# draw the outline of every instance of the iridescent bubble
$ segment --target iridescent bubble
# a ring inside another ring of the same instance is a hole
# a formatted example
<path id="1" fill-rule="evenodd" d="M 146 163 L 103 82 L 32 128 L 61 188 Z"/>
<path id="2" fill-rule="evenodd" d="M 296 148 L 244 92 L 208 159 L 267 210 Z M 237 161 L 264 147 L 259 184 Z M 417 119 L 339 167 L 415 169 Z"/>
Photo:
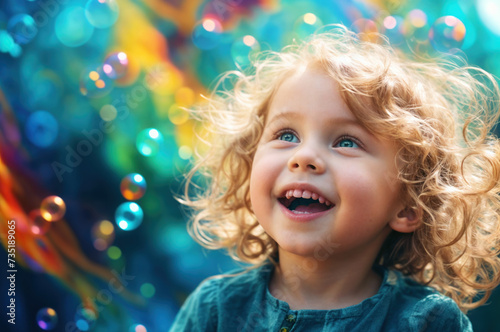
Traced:
<path id="1" fill-rule="evenodd" d="M 55 23 L 55 33 L 60 42 L 64 45 L 70 47 L 76 47 L 85 44 L 92 36 L 94 28 L 88 21 L 85 15 L 85 9 L 78 6 L 70 6 L 63 10 L 57 17 Z"/>
<path id="2" fill-rule="evenodd" d="M 58 124 L 56 120 L 53 115 L 46 111 L 41 110 L 32 113 L 26 120 L 25 128 L 25 132 L 27 137 L 29 141 L 38 147 L 45 148 L 53 144 L 58 134 Z"/>
<path id="3" fill-rule="evenodd" d="M 115 213 L 115 221 L 118 226 L 122 229 L 128 231 L 136 229 L 142 222 L 143 218 L 143 211 L 141 207 L 137 203 L 133 202 L 125 202 L 120 205 L 117 209 Z"/>
<path id="4" fill-rule="evenodd" d="M 86 308 L 79 308 L 81 309 L 77 309 L 77 311 L 75 315 L 75 324 L 77 328 L 81 331 L 89 331 L 96 321 L 97 317 L 95 313 L 92 309 Z"/>
<path id="5" fill-rule="evenodd" d="M 64 201 L 60 197 L 52 195 L 47 197 L 42 201 L 40 210 L 44 219 L 50 222 L 57 221 L 61 219 L 64 215 L 66 211 L 66 206 Z"/>
<path id="6" fill-rule="evenodd" d="M 307 13 L 300 17 L 294 24 L 293 30 L 296 36 L 301 39 L 305 39 L 309 36 L 313 34 L 317 29 L 323 26 L 322 22 L 315 14 L 311 13 Z"/>
<path id="7" fill-rule="evenodd" d="M 128 200 L 136 200 L 141 198 L 145 193 L 147 186 L 146 182 L 144 178 L 141 174 L 135 173 L 131 173 L 124 177 L 121 182 L 120 187 L 121 192 L 124 198 Z"/>
<path id="8" fill-rule="evenodd" d="M 360 39 L 366 41 L 376 42 L 378 38 L 377 33 L 378 33 L 378 29 L 376 24 L 374 21 L 367 19 L 359 19 L 355 21 L 354 21 L 352 25 L 351 26 L 351 30 L 359 34 L 360 34 Z"/>
<path id="9" fill-rule="evenodd" d="M 241 67 L 247 66 L 251 63 L 258 51 L 260 51 L 260 45 L 254 37 L 250 35 L 247 35 L 237 40 L 232 44 L 231 49 L 231 55 L 235 64 Z"/>
<path id="10" fill-rule="evenodd" d="M 383 21 L 383 25 L 385 30 L 385 35 L 388 37 L 391 44 L 396 45 L 401 44 L 404 40 L 404 31 L 403 18 L 399 16 L 394 15 L 385 17 Z"/>
<path id="11" fill-rule="evenodd" d="M 453 49 L 458 49 L 462 46 L 465 36 L 466 32 L 465 25 L 457 18 L 453 16 L 444 16 L 437 19 L 431 27 L 429 31 L 429 39 L 431 44 L 435 50 L 442 52 L 449 52 Z"/>
<path id="12" fill-rule="evenodd" d="M 192 40 L 194 45 L 200 49 L 205 50 L 211 49 L 215 47 L 219 44 L 221 36 L 222 31 L 222 27 L 219 21 L 213 18 L 205 18 L 200 22 L 196 24 L 193 30 L 192 35 Z"/>
<path id="13" fill-rule="evenodd" d="M 114 240 L 115 236 L 115 232 L 113 224 L 107 220 L 103 220 L 93 225 L 91 232 L 94 247 L 98 250 L 103 251 L 107 249 Z"/>
<path id="14" fill-rule="evenodd" d="M 85 13 L 88 20 L 94 27 L 99 28 L 107 28 L 113 25 L 116 21 L 118 17 L 119 11 L 118 3 L 114 0 L 89 0 L 85 7 Z"/>
<path id="15" fill-rule="evenodd" d="M 106 57 L 103 66 L 103 71 L 109 78 L 114 79 L 119 79 L 123 77 L 127 74 L 127 71 L 129 63 L 127 56 L 124 52 L 116 52 L 118 53 L 113 53 Z"/>
<path id="16" fill-rule="evenodd" d="M 15 42 L 19 44 L 27 44 L 37 35 L 38 29 L 34 20 L 30 15 L 24 14 L 17 14 L 10 19 L 7 26 L 7 30 L 12 36 Z"/>
<path id="17" fill-rule="evenodd" d="M 409 12 L 405 19 L 404 25 L 405 27 L 404 31 L 407 38 L 414 38 L 418 41 L 424 41 L 428 39 L 428 34 L 429 30 L 428 21 L 427 15 L 422 10 L 418 9 L 414 9 Z"/>
<path id="18" fill-rule="evenodd" d="M 35 209 L 30 212 L 28 216 L 28 222 L 30 226 L 30 231 L 35 235 L 43 235 L 47 232 L 50 227 L 50 222 L 44 219 L 42 213 L 40 209 Z"/>
<path id="19" fill-rule="evenodd" d="M 141 131 L 138 135 L 136 141 L 136 145 L 139 152 L 143 155 L 148 157 L 151 156 L 155 156 L 159 151 L 164 141 L 163 135 L 156 129 L 152 128 L 148 128 Z"/>
<path id="20" fill-rule="evenodd" d="M 57 324 L 58 320 L 58 318 L 57 314 L 54 309 L 50 308 L 46 307 L 48 308 L 43 308 L 38 311 L 36 317 L 37 322 L 39 327 L 44 330 L 50 330 L 54 328 Z"/>
<path id="21" fill-rule="evenodd" d="M 107 95 L 113 88 L 113 83 L 111 79 L 106 75 L 101 66 L 96 67 L 92 66 L 83 71 L 80 80 L 80 90 L 81 94 L 90 98 L 98 98 Z"/>

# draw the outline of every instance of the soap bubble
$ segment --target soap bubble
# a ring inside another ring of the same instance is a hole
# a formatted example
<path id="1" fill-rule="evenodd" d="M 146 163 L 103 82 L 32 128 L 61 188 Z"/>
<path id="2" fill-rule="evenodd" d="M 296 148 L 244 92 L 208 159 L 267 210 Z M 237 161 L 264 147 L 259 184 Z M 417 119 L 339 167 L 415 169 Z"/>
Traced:
<path id="1" fill-rule="evenodd" d="M 120 205 L 117 209 L 115 213 L 115 221 L 118 226 L 122 229 L 128 231 L 136 229 L 142 222 L 143 218 L 143 211 L 141 207 L 137 203 L 133 202 L 125 202 Z"/>
<path id="2" fill-rule="evenodd" d="M 453 16 L 444 16 L 437 19 L 431 27 L 429 31 L 429 39 L 431 44 L 435 50 L 442 52 L 449 52 L 453 49 L 461 48 L 465 37 L 466 32 L 465 25 L 457 18 Z"/>
<path id="3" fill-rule="evenodd" d="M 359 19 L 355 21 L 354 21 L 352 25 L 351 26 L 351 30 L 359 34 L 360 39 L 366 41 L 376 42 L 379 38 L 377 34 L 379 31 L 376 24 L 373 20 L 365 19 Z"/>
<path id="4" fill-rule="evenodd" d="M 64 215 L 66 211 L 66 206 L 64 202 L 60 197 L 56 196 L 48 196 L 42 201 L 40 210 L 44 219 L 50 222 L 60 220 Z"/>
<path id="5" fill-rule="evenodd" d="M 103 220 L 93 225 L 91 232 L 94 247 L 98 250 L 102 251 L 106 250 L 115 239 L 115 232 L 113 224 L 107 220 Z"/>
<path id="6" fill-rule="evenodd" d="M 77 328 L 81 331 L 89 331 L 96 321 L 97 317 L 94 311 L 88 308 L 79 308 L 81 309 L 77 309 L 77 311 L 75 315 L 75 324 Z"/>
<path id="7" fill-rule="evenodd" d="M 163 144 L 164 139 L 162 134 L 156 129 L 152 128 L 148 128 L 141 131 L 138 135 L 136 141 L 136 145 L 138 150 L 142 155 L 147 156 L 154 156 L 158 153 L 160 149 Z"/>
<path id="8" fill-rule="evenodd" d="M 116 21 L 118 17 L 119 11 L 118 3 L 114 0 L 90 0 L 86 3 L 85 10 L 85 14 L 87 19 L 94 27 L 99 28 L 107 28 L 113 25 Z"/>
<path id="9" fill-rule="evenodd" d="M 399 16 L 394 15 L 385 17 L 383 21 L 383 25 L 385 30 L 385 35 L 388 37 L 391 44 L 396 45 L 401 44 L 405 40 L 403 32 L 404 32 L 404 22 L 403 18 Z"/>
<path id="10" fill-rule="evenodd" d="M 115 52 L 106 57 L 103 66 L 103 71 L 109 78 L 114 79 L 119 79 L 126 75 L 129 63 L 127 56 L 124 52 Z"/>
<path id="11" fill-rule="evenodd" d="M 28 216 L 28 220 L 30 227 L 31 232 L 36 235 L 43 235 L 47 232 L 50 227 L 50 222 L 49 222 L 45 219 L 43 217 L 42 213 L 40 209 L 35 209 L 30 212 Z"/>
<path id="12" fill-rule="evenodd" d="M 54 309 L 50 308 L 46 307 L 48 308 L 43 308 L 38 311 L 36 317 L 37 322 L 39 327 L 44 330 L 50 330 L 54 328 L 57 324 L 58 320 L 57 314 Z"/>
<path id="13" fill-rule="evenodd" d="M 103 70 L 103 67 L 97 66 L 99 67 L 91 66 L 83 71 L 80 80 L 80 90 L 81 94 L 90 98 L 96 98 L 104 96 L 108 94 L 113 88 L 113 83 L 111 79 L 107 76 Z"/>
<path id="14" fill-rule="evenodd" d="M 408 38 L 414 38 L 418 41 L 426 41 L 428 38 L 428 34 L 429 28 L 427 15 L 422 10 L 418 9 L 414 9 L 409 12 L 405 19 L 404 25 L 405 27 L 405 36 Z"/>
<path id="15" fill-rule="evenodd" d="M 7 26 L 7 30 L 13 38 L 16 43 L 21 44 L 27 44 L 37 35 L 38 29 L 34 20 L 30 15 L 24 14 L 18 14 L 10 18 Z"/>
<path id="16" fill-rule="evenodd" d="M 26 120 L 25 129 L 26 135 L 29 141 L 35 145 L 39 147 L 44 148 L 48 147 L 53 144 L 57 137 L 58 133 L 58 125 L 57 121 L 52 114 L 46 111 L 41 110 L 32 113 Z"/>
<path id="17" fill-rule="evenodd" d="M 206 18 L 194 26 L 192 34 L 192 40 L 195 46 L 202 50 L 206 50 L 211 49 L 215 47 L 219 44 L 221 37 L 222 27 L 219 21 L 215 19 L 211 18 Z"/>
<path id="18" fill-rule="evenodd" d="M 124 177 L 121 182 L 120 187 L 121 192 L 124 198 L 128 200 L 136 200 L 141 198 L 145 193 L 147 187 L 146 182 L 144 178 L 141 174 L 135 173 L 131 173 Z"/>
<path id="19" fill-rule="evenodd" d="M 91 37 L 95 28 L 90 24 L 85 16 L 85 12 L 84 8 L 77 6 L 70 6 L 65 9 L 57 16 L 55 24 L 55 32 L 56 36 L 63 45 L 70 47 L 76 47 L 85 44 Z"/>

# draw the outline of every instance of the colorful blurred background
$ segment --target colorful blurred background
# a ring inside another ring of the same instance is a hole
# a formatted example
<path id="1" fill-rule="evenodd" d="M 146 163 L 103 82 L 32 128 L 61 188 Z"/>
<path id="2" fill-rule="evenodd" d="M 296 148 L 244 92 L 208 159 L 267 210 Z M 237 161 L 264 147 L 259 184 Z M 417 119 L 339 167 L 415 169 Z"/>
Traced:
<path id="1" fill-rule="evenodd" d="M 0 7 L 0 216 L 2 273 L 0 331 L 167 331 L 187 295 L 206 277 L 237 267 L 223 252 L 208 252 L 195 243 L 186 232 L 186 214 L 173 197 L 180 192 L 182 177 L 194 156 L 195 128 L 203 129 L 191 120 L 184 109 L 203 101 L 218 75 L 228 70 L 248 68 L 259 50 L 278 50 L 295 39 L 303 39 L 324 25 L 342 23 L 369 38 L 373 32 L 385 33 L 395 47 L 416 53 L 443 56 L 458 55 L 500 77 L 500 0 L 433 0 L 409 1 L 387 0 L 332 0 L 328 1 L 228 0 L 2 0 Z M 468 313 L 477 331 L 500 331 L 500 294 L 497 290 L 488 305 Z"/>

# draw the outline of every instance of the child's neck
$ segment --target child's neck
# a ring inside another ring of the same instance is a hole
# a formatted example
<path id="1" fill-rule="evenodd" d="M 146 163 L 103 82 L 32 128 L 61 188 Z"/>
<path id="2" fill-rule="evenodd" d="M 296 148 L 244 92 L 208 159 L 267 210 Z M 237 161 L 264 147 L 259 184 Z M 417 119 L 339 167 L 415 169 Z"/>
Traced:
<path id="1" fill-rule="evenodd" d="M 357 304 L 377 293 L 382 281 L 382 277 L 372 270 L 373 259 L 369 258 L 362 264 L 358 261 L 350 258 L 339 261 L 328 260 L 320 262 L 311 258 L 307 258 L 280 252 L 280 262 L 271 279 L 269 287 L 271 294 L 277 298 L 288 303 L 291 309 L 295 310 L 306 309 L 326 310 L 343 308 Z"/>

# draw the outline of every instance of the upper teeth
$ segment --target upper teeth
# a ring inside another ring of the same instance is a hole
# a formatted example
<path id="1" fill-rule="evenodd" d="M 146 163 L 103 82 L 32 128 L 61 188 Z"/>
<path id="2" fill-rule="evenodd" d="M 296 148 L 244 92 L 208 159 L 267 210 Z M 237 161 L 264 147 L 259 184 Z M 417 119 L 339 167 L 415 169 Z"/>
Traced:
<path id="1" fill-rule="evenodd" d="M 321 203 L 323 204 L 323 203 L 328 206 L 332 205 L 332 203 L 325 198 L 318 194 L 307 190 L 293 189 L 286 191 L 285 195 L 287 199 L 290 199 L 291 197 L 300 198 L 310 199 L 317 200 Z"/>

